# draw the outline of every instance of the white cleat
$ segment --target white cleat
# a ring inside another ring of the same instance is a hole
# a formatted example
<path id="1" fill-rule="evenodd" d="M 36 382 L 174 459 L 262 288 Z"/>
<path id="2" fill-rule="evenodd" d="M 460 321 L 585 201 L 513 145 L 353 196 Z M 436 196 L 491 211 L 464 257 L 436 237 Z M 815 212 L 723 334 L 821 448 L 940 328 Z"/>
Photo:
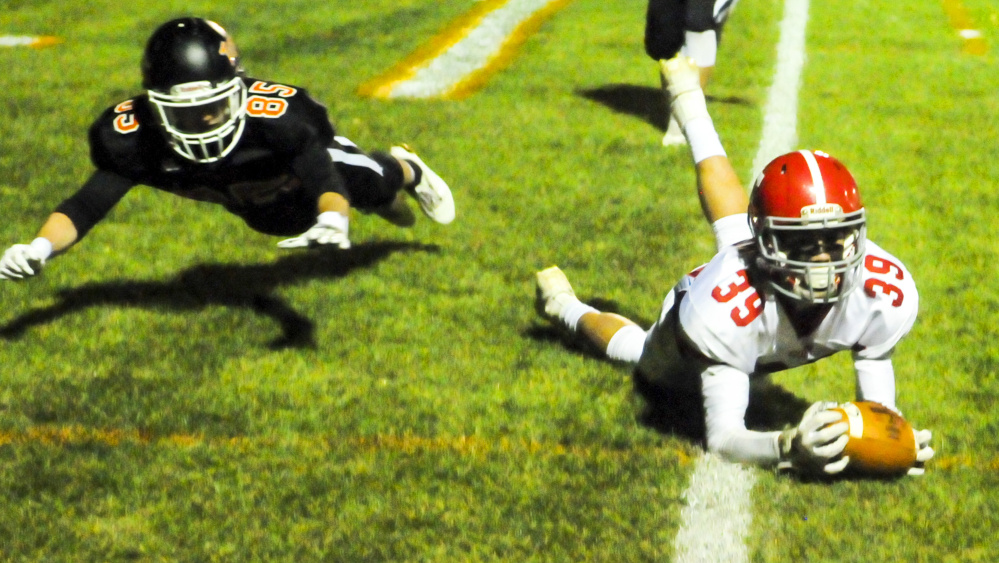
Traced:
<path id="1" fill-rule="evenodd" d="M 681 129 L 691 120 L 702 117 L 711 119 L 707 109 L 706 100 L 700 82 L 700 72 L 695 62 L 690 58 L 682 55 L 678 55 L 672 59 L 660 61 L 660 68 L 663 81 L 669 97 L 671 114 Z"/>
<path id="2" fill-rule="evenodd" d="M 682 55 L 678 55 L 670 59 L 659 61 L 661 73 L 671 100 L 684 93 L 701 89 L 700 76 L 700 70 L 692 58 Z"/>
<path id="3" fill-rule="evenodd" d="M 552 318 L 558 318 L 565 305 L 577 299 L 571 285 L 563 272 L 556 265 L 536 273 L 537 283 L 537 309 Z"/>
<path id="4" fill-rule="evenodd" d="M 666 147 L 673 146 L 687 145 L 687 140 L 676 119 L 671 116 L 667 130 L 662 139 L 662 145 Z"/>
<path id="5" fill-rule="evenodd" d="M 434 172 L 414 153 L 406 145 L 391 147 L 390 154 L 398 159 L 407 161 L 419 167 L 421 172 L 421 181 L 416 185 L 406 190 L 418 201 L 422 211 L 428 217 L 438 223 L 443 224 L 451 223 L 455 217 L 455 204 L 450 190 L 446 182 Z"/>

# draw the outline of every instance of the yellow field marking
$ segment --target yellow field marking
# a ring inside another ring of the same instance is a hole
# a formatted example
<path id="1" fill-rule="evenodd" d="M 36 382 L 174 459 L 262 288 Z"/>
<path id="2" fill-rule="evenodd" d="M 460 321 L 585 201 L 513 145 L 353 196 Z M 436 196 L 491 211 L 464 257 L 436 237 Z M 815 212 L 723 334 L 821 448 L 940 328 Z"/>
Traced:
<path id="1" fill-rule="evenodd" d="M 665 454 L 676 458 L 680 465 L 687 466 L 697 460 L 685 448 L 669 447 L 614 449 L 586 447 L 506 437 L 491 439 L 475 436 L 423 437 L 410 434 L 351 437 L 343 440 L 318 435 L 286 437 L 277 436 L 213 438 L 190 434 L 172 434 L 159 437 L 133 430 L 107 429 L 95 429 L 77 425 L 67 426 L 45 426 L 30 427 L 23 431 L 0 432 L 0 446 L 35 443 L 57 447 L 96 444 L 115 447 L 124 445 L 145 446 L 169 446 L 179 448 L 208 447 L 232 448 L 244 451 L 281 445 L 318 449 L 328 451 L 332 442 L 341 442 L 360 450 L 373 451 L 383 450 L 410 453 L 447 451 L 470 456 L 485 456 L 493 453 L 559 456 L 571 456 L 585 459 L 598 458 L 629 457 L 633 455 Z M 999 471 L 999 459 L 976 459 L 966 454 L 949 456 L 936 456 L 929 462 L 928 471 L 948 472 L 965 469 L 984 471 Z"/>
<path id="2" fill-rule="evenodd" d="M 469 65 L 469 60 L 479 56 L 462 49 L 462 42 L 479 29 L 487 18 L 524 0 L 482 0 L 471 10 L 450 23 L 444 30 L 399 63 L 381 75 L 361 85 L 358 90 L 359 95 L 384 99 L 400 97 L 458 99 L 464 98 L 482 87 L 490 77 L 510 63 L 516 51 L 541 25 L 551 15 L 568 4 L 572 0 L 549 0 L 533 11 L 494 45 L 488 45 L 489 55 L 468 71 L 454 77 L 442 77 L 440 82 L 422 92 L 407 92 L 406 87 L 418 79 L 418 73 L 426 70 L 435 62 L 447 67 L 449 55 L 454 54 L 455 66 L 463 68 Z"/>
<path id="3" fill-rule="evenodd" d="M 0 35 L 0 47 L 14 47 L 23 46 L 35 48 L 40 48 L 54 45 L 62 42 L 62 39 L 54 36 L 22 36 Z"/>
<path id="4" fill-rule="evenodd" d="M 942 0 L 944 8 L 948 16 L 951 25 L 964 40 L 963 51 L 968 54 L 980 56 L 985 55 L 988 51 L 988 46 L 981 31 L 977 27 L 960 0 Z"/>
<path id="5" fill-rule="evenodd" d="M 23 431 L 0 432 L 0 446 L 36 443 L 55 447 L 91 445 L 116 446 L 163 446 L 181 448 L 206 447 L 232 448 L 245 451 L 284 445 L 329 451 L 332 443 L 343 443 L 359 450 L 370 451 L 382 450 L 409 453 L 448 451 L 469 456 L 482 456 L 495 453 L 577 457 L 584 459 L 597 459 L 627 457 L 634 455 L 665 455 L 675 457 L 681 465 L 688 465 L 692 460 L 691 456 L 681 448 L 649 448 L 613 449 L 576 446 L 505 437 L 490 439 L 474 436 L 440 437 L 429 438 L 408 434 L 353 437 L 340 440 L 319 435 L 288 437 L 246 437 L 212 438 L 189 434 L 172 434 L 159 437 L 133 430 L 95 429 L 77 425 L 69 426 L 46 426 L 30 427 Z"/>

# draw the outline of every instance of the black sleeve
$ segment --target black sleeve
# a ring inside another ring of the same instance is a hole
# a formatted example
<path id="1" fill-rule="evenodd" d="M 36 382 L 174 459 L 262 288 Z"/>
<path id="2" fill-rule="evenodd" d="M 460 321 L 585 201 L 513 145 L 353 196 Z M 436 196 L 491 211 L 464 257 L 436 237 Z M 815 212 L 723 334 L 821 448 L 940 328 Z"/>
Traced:
<path id="1" fill-rule="evenodd" d="M 78 239 L 82 239 L 117 203 L 135 184 L 130 180 L 117 174 L 102 170 L 96 170 L 77 192 L 58 205 L 55 211 L 68 216 L 73 223 L 78 233 Z"/>

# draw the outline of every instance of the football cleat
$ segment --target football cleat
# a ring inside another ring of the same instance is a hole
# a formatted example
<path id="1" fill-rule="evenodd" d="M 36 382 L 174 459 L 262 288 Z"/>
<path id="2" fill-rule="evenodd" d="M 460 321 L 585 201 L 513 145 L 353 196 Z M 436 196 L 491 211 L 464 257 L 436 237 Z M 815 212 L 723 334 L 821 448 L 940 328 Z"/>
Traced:
<path id="1" fill-rule="evenodd" d="M 678 123 L 675 119 L 671 117 L 669 123 L 667 130 L 662 139 L 662 145 L 666 147 L 673 146 L 687 145 L 687 140 Z"/>
<path id="2" fill-rule="evenodd" d="M 538 312 L 553 318 L 558 318 L 565 306 L 576 298 L 572 287 L 564 273 L 556 265 L 536 273 L 537 284 L 536 305 Z"/>
<path id="3" fill-rule="evenodd" d="M 436 222 L 442 224 L 450 224 L 455 218 L 455 206 L 451 192 L 446 182 L 442 179 L 432 170 L 406 145 L 395 146 L 390 149 L 390 154 L 398 159 L 407 161 L 420 169 L 420 181 L 414 185 L 406 187 L 406 191 L 416 199 L 425 215 Z"/>
<path id="4" fill-rule="evenodd" d="M 660 69 L 664 86 L 668 95 L 672 117 L 676 120 L 681 129 L 692 119 L 703 117 L 711 119 L 707 109 L 706 100 L 700 82 L 700 72 L 695 62 L 690 58 L 682 55 L 678 55 L 670 60 L 660 60 Z"/>
<path id="5" fill-rule="evenodd" d="M 681 54 L 667 60 L 659 60 L 662 77 L 671 101 L 684 93 L 701 89 L 700 76 L 700 71 L 693 59 Z"/>

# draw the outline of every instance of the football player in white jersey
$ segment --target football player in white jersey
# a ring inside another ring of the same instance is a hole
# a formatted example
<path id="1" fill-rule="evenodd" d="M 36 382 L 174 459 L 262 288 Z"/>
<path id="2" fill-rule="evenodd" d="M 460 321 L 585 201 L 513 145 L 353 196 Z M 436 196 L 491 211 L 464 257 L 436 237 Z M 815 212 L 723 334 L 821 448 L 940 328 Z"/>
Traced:
<path id="1" fill-rule="evenodd" d="M 681 55 L 662 64 L 675 117 L 686 135 L 696 167 L 702 208 L 715 233 L 718 252 L 711 261 L 686 275 L 666 297 L 659 320 L 647 331 L 622 316 L 600 311 L 578 300 L 563 272 L 555 266 L 537 273 L 539 307 L 546 315 L 596 344 L 611 359 L 634 363 L 637 379 L 664 392 L 699 392 L 702 397 L 707 448 L 729 460 L 824 474 L 838 474 L 848 466 L 849 458 L 841 455 L 848 439 L 848 426 L 829 402 L 817 402 L 807 410 L 798 426 L 782 431 L 749 431 L 745 425 L 751 378 L 811 363 L 841 351 L 850 351 L 856 371 L 856 399 L 875 401 L 897 411 L 892 353 L 896 345 L 910 330 L 917 316 L 918 296 L 913 279 L 900 260 L 866 238 L 866 215 L 853 176 L 837 159 L 818 151 L 796 151 L 775 158 L 758 176 L 748 199 L 724 151 L 707 110 L 694 61 Z M 929 430 L 915 431 L 918 464 L 909 473 L 921 474 L 924 463 L 933 456 Z"/>

